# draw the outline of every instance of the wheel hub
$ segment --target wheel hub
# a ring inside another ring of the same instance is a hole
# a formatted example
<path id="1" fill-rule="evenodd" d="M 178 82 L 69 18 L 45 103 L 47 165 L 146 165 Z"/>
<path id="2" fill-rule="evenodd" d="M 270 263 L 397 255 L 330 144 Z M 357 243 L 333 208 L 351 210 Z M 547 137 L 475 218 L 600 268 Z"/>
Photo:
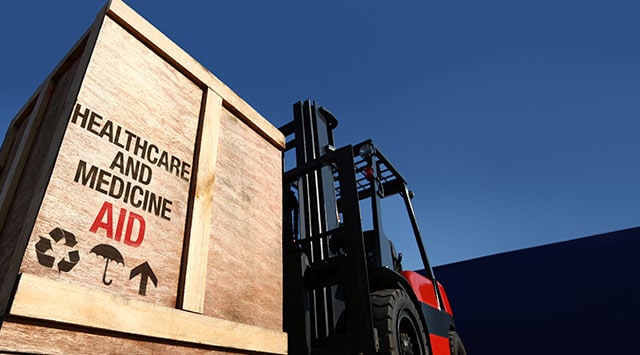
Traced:
<path id="1" fill-rule="evenodd" d="M 401 354 L 412 355 L 414 354 L 412 340 L 410 335 L 406 333 L 401 333 L 400 335 L 399 333 L 400 339 L 400 352 Z"/>

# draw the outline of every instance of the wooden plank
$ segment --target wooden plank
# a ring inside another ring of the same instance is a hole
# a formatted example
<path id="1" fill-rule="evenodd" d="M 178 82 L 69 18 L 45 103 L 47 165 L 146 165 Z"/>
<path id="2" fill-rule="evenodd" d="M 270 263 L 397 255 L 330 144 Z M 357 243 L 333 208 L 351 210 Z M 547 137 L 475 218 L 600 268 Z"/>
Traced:
<path id="1" fill-rule="evenodd" d="M 19 159 L 26 158 L 23 169 L 19 176 L 14 177 L 18 180 L 15 190 L 13 199 L 4 201 L 8 209 L 0 237 L 0 280 L 2 280 L 2 290 L 3 294 L 0 308 L 5 309 L 7 298 L 5 298 L 6 293 L 12 292 L 20 263 L 25 252 L 26 238 L 27 229 L 32 227 L 31 214 L 30 209 L 34 203 L 41 201 L 43 190 L 36 187 L 44 174 L 49 174 L 51 167 L 44 163 L 52 148 L 60 145 L 51 134 L 63 118 L 62 111 L 67 94 L 76 74 L 79 60 L 76 58 L 57 75 L 52 93 L 38 129 L 31 133 L 35 133 L 35 137 L 28 154 L 12 159 Z"/>
<path id="2" fill-rule="evenodd" d="M 182 49 L 142 17 L 120 0 L 112 0 L 109 6 L 108 15 L 113 18 L 151 48 L 194 80 L 202 83 L 210 88 L 223 98 L 226 106 L 230 106 L 232 111 L 237 111 L 241 113 L 240 118 L 262 136 L 281 150 L 285 148 L 285 139 L 281 132 L 270 123 L 245 101 L 220 80 L 205 68 Z"/>
<path id="3" fill-rule="evenodd" d="M 14 301 L 10 310 L 11 315 L 52 321 L 157 338 L 204 344 L 228 348 L 279 354 L 287 354 L 287 337 L 285 333 L 227 321 L 134 300 L 76 286 L 65 284 L 28 274 L 23 274 L 19 281 Z"/>
<path id="4" fill-rule="evenodd" d="M 203 94 L 202 89 L 168 63 L 109 17 L 105 16 L 79 91 L 74 98 L 75 108 L 64 120 L 66 131 L 41 205 L 21 267 L 21 271 L 116 294 L 128 296 L 175 308 L 177 298 L 191 180 L 191 170 Z M 57 262 L 42 263 L 42 246 L 42 242 L 61 247 L 62 242 L 54 242 L 51 232 L 59 228 L 74 234 L 77 244 L 70 246 L 75 256 L 75 263 L 62 270 Z M 104 253 L 98 250 L 108 250 L 119 257 L 107 265 Z"/>
<path id="5" fill-rule="evenodd" d="M 64 324 L 19 318 L 8 316 L 4 319 L 0 333 L 0 354 L 85 354 L 91 352 L 98 352 L 102 354 L 201 354 L 213 355 L 224 354 L 224 355 L 239 354 L 247 355 L 246 351 L 228 350 L 206 345 L 134 336 L 122 333 L 108 332 L 77 326 L 70 326 Z"/>
<path id="6" fill-rule="evenodd" d="M 52 127 L 46 134 L 51 144 L 47 145 L 45 155 L 32 165 L 34 183 L 29 184 L 29 196 L 21 196 L 24 207 L 19 208 L 19 219 L 14 222 L 14 227 L 10 234 L 13 238 L 11 243 L 13 252 L 12 258 L 6 262 L 4 277 L 0 286 L 0 312 L 4 311 L 9 305 L 9 296 L 14 288 L 20 265 L 36 219 L 65 131 L 66 125 L 66 120 L 60 118 L 69 117 L 91 56 L 93 47 L 97 40 L 102 21 L 105 17 L 106 7 L 97 16 L 97 20 L 83 37 L 57 67 L 47 80 L 52 79 L 57 81 L 62 76 L 70 75 L 68 86 L 61 90 L 58 83 L 53 96 L 60 95 L 60 100 L 52 99 L 51 105 L 56 104 L 56 111 L 47 106 L 47 114 Z M 6 234 L 6 224 L 0 232 Z M 3 238 L 6 242 L 9 238 Z M 55 111 L 56 115 L 51 114 Z"/>
<path id="7" fill-rule="evenodd" d="M 21 138 L 24 132 L 25 121 L 27 121 L 34 109 L 37 100 L 40 95 L 40 91 L 37 91 L 31 99 L 24 105 L 20 111 L 14 118 L 9 125 L 5 134 L 5 138 L 0 149 L 0 185 L 4 183 L 3 177 L 7 177 L 9 168 L 7 169 L 9 162 L 17 158 L 15 152 L 18 148 L 14 143 L 16 140 Z M 15 154 L 9 154 L 12 150 Z"/>
<path id="8" fill-rule="evenodd" d="M 48 80 L 43 87 L 39 94 L 34 108 L 28 118 L 21 124 L 26 124 L 24 134 L 21 138 L 13 160 L 8 172 L 5 184 L 0 192 L 0 227 L 0 231 L 3 229 L 5 218 L 8 212 L 9 203 L 12 199 L 21 174 L 28 156 L 30 150 L 45 112 L 47 105 L 52 93 L 52 87 L 51 80 Z"/>
<path id="9" fill-rule="evenodd" d="M 211 237 L 208 267 L 205 315 L 221 318 L 270 329 L 282 329 L 282 185 L 281 181 L 282 161 L 279 150 L 263 139 L 251 128 L 241 122 L 225 108 L 222 115 L 214 189 L 213 212 L 210 216 Z"/>
<path id="10" fill-rule="evenodd" d="M 29 150 L 43 116 L 50 97 L 53 85 L 66 71 L 71 63 L 84 52 L 91 28 L 76 42 L 72 48 L 56 66 L 51 73 L 31 96 L 27 102 L 16 115 L 12 121 L 7 132 L 0 156 L 0 171 L 7 168 L 9 171 L 5 180 L 8 184 L 3 187 L 0 197 L 0 208 L 4 209 L 9 207 L 10 198 L 7 198 L 7 193 L 5 190 L 15 190 L 14 185 L 9 189 L 9 184 L 13 184 L 12 180 L 17 176 L 19 176 L 24 165 L 24 161 L 28 156 Z M 6 161 L 8 152 L 10 147 L 5 145 L 15 139 L 14 135 L 17 130 L 14 125 L 25 125 L 25 120 L 28 127 L 24 129 L 25 135 L 22 139 L 18 148 L 14 155 L 11 167 L 4 166 Z M 2 230 L 6 211 L 0 211 L 0 233 Z M 26 110 L 31 110 L 26 119 L 23 119 Z M 104 16 L 105 8 L 98 16 Z M 30 107 L 33 103 L 34 107 Z"/>
<path id="11" fill-rule="evenodd" d="M 24 273 L 10 311 L 17 316 L 138 336 L 273 353 L 286 353 L 286 334 L 282 333 L 281 206 L 281 151 L 284 146 L 283 135 L 232 91 L 167 38 L 118 0 L 113 0 L 95 22 L 84 41 L 85 46 L 65 75 L 63 89 L 54 92 L 48 127 L 40 131 L 52 137 L 42 141 L 37 160 L 30 163 L 34 193 L 24 198 L 24 208 L 20 208 L 19 231 L 11 231 L 17 240 L 8 278 L 3 280 L 2 291 L 13 291 L 19 264 Z M 98 218 L 95 204 L 119 199 L 102 191 L 97 198 L 87 185 L 78 183 L 79 162 L 83 160 L 114 176 L 115 155 L 126 150 L 124 158 L 143 158 L 115 143 L 114 132 L 97 134 L 95 128 L 107 125 L 102 121 L 92 130 L 72 116 L 78 102 L 118 128 L 135 130 L 136 136 L 156 144 L 155 138 L 169 132 L 171 137 L 162 137 L 162 144 L 176 151 L 181 161 L 199 161 L 194 181 L 158 178 L 154 170 L 155 191 L 186 192 L 176 198 L 182 203 L 173 211 L 187 211 L 188 200 L 193 199 L 188 222 L 179 215 L 170 228 L 147 227 L 157 242 L 149 249 L 131 247 L 126 267 L 161 258 L 163 267 L 169 270 L 182 268 L 184 285 L 175 290 L 179 272 L 159 279 L 163 292 L 150 296 L 142 293 L 142 276 L 131 283 L 133 271 L 115 262 L 110 265 L 90 251 L 97 243 L 113 244 L 121 241 L 104 233 L 97 239 L 91 223 L 96 221 L 122 229 L 116 208 L 113 220 Z M 58 225 L 78 234 L 78 245 L 73 247 L 81 261 L 71 271 L 45 265 L 38 257 L 43 253 L 36 244 Z M 193 159 L 198 119 L 202 119 L 198 157 Z M 189 226 L 186 257 L 180 260 L 185 226 Z M 220 160 L 224 160 L 226 179 L 220 186 L 218 168 Z M 219 159 L 219 142 L 225 134 L 225 156 Z M 179 291 L 181 297 L 180 306 L 189 312 L 173 309 Z M 114 283 L 105 283 L 107 265 Z M 136 51 L 131 52 L 125 44 L 134 43 Z M 226 131 L 220 127 L 224 117 Z M 87 212 L 93 213 L 87 224 Z M 160 118 L 163 124 L 152 125 Z"/>
<path id="12" fill-rule="evenodd" d="M 58 80 L 62 74 L 68 69 L 69 63 L 73 63 L 75 59 L 81 55 L 86 47 L 86 43 L 91 32 L 91 27 L 80 38 L 73 46 L 72 48 L 55 67 L 52 71 L 39 87 L 34 92 L 25 105 L 20 109 L 11 122 L 7 131 L 0 155 L 0 172 L 4 167 L 4 165 L 7 158 L 6 154 L 9 153 L 4 149 L 7 142 L 12 140 L 16 125 L 24 125 L 24 117 L 26 110 L 34 111 L 34 107 L 29 107 L 32 105 L 41 97 L 41 93 L 54 82 Z M 96 22 L 101 16 L 104 16 L 105 11 L 104 7 L 97 16 Z M 3 199 L 0 199 L 0 203 L 2 203 Z"/>
<path id="13" fill-rule="evenodd" d="M 41 123 L 53 91 L 52 79 L 48 79 L 42 86 L 34 106 L 26 119 L 20 124 L 25 125 L 22 136 L 18 137 L 20 140 L 12 158 L 11 166 L 5 167 L 8 171 L 4 183 L 0 192 L 0 233 L 4 230 L 5 222 L 12 204 L 19 183 L 25 183 L 21 178 L 32 147 L 36 138 Z M 7 308 L 12 288 L 9 284 L 15 281 L 15 276 L 9 273 L 17 272 L 17 268 L 12 263 L 17 264 L 16 255 L 22 255 L 23 250 L 13 248 L 7 244 L 18 244 L 21 240 L 14 235 L 5 235 L 3 240 L 0 244 L 4 247 L 0 255 L 0 271 L 9 270 L 6 274 L 0 276 L 0 280 L 2 280 L 0 292 L 0 315 Z M 22 199 L 26 196 L 18 196 Z"/>
<path id="14" fill-rule="evenodd" d="M 213 196 L 220 124 L 222 112 L 222 98 L 210 89 L 208 89 L 205 96 L 204 110 L 201 133 L 199 144 L 197 162 L 197 171 L 190 231 L 188 241 L 188 253 L 186 259 L 186 266 L 184 286 L 181 308 L 192 312 L 203 313 L 204 308 L 210 233 L 210 226 L 209 217 L 212 213 L 213 205 Z"/>

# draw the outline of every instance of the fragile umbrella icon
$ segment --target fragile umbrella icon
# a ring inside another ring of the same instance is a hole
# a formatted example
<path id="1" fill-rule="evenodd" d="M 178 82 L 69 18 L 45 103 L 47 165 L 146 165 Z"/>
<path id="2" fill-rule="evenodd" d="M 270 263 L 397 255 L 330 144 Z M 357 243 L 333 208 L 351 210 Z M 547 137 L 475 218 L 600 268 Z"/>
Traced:
<path id="1" fill-rule="evenodd" d="M 98 256 L 102 256 L 106 260 L 105 267 L 102 280 L 105 285 L 110 285 L 112 282 L 112 280 L 106 280 L 106 275 L 109 263 L 112 260 L 118 263 L 125 265 L 123 256 L 116 248 L 110 245 L 106 244 L 100 244 L 95 246 L 91 249 L 90 253 L 94 253 Z"/>

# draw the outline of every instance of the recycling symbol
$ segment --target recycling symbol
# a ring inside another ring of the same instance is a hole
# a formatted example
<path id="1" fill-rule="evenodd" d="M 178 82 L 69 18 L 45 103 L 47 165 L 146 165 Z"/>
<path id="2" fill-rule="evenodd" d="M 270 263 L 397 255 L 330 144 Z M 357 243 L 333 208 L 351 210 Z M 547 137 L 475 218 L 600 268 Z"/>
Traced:
<path id="1" fill-rule="evenodd" d="M 40 239 L 35 245 L 37 258 L 40 265 L 50 268 L 52 268 L 55 262 L 56 258 L 55 254 L 57 254 L 59 250 L 67 250 L 74 247 L 78 243 L 74 234 L 61 228 L 56 228 L 44 235 L 39 235 Z M 78 250 L 69 250 L 61 259 L 57 264 L 58 272 L 69 272 L 78 263 L 80 258 Z M 52 239 L 56 243 L 52 245 Z M 60 241 L 64 239 L 64 243 Z"/>

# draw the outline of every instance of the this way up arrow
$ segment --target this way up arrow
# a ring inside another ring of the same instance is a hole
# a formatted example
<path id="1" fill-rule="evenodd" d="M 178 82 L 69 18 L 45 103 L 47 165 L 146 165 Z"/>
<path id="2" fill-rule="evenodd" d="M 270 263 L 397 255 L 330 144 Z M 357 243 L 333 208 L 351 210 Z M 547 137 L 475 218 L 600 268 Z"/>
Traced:
<path id="1" fill-rule="evenodd" d="M 146 295 L 147 281 L 149 277 L 153 283 L 156 288 L 157 286 L 157 279 L 150 266 L 147 261 L 142 264 L 137 266 L 131 270 L 130 275 L 130 280 L 137 276 L 139 273 L 141 276 L 139 291 L 139 295 Z"/>

